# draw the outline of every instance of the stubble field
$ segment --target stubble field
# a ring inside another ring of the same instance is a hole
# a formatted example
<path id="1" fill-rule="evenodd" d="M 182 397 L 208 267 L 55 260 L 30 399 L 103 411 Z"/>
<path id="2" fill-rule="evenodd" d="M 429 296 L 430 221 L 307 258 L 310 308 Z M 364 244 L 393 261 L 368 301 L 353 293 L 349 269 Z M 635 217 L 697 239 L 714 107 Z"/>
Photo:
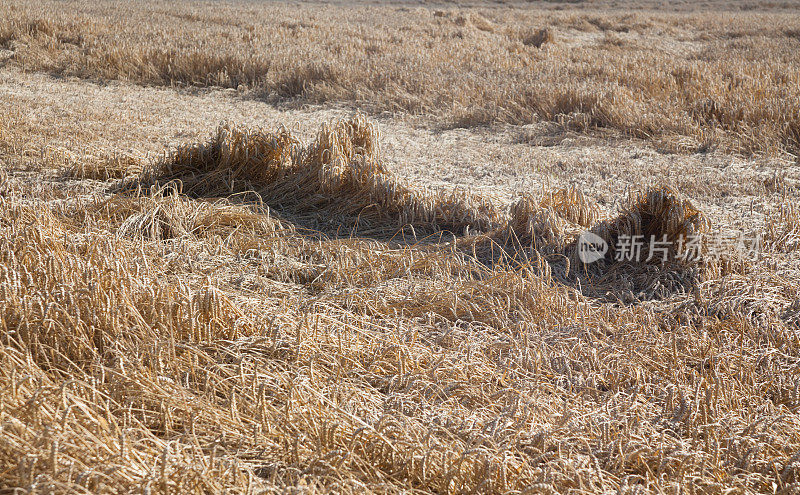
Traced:
<path id="1" fill-rule="evenodd" d="M 674 4 L 667 8 L 645 2 L 404 3 L 118 2 L 0 0 L 0 493 L 795 493 L 800 487 L 800 5 L 793 2 Z M 630 235 L 668 241 L 665 264 L 644 244 L 642 260 L 617 259 Z M 577 240 L 587 230 L 611 247 L 601 260 L 583 264 Z M 705 240 L 696 258 L 680 260 L 676 246 L 701 234 Z M 719 240 L 744 238 L 752 252 Z"/>

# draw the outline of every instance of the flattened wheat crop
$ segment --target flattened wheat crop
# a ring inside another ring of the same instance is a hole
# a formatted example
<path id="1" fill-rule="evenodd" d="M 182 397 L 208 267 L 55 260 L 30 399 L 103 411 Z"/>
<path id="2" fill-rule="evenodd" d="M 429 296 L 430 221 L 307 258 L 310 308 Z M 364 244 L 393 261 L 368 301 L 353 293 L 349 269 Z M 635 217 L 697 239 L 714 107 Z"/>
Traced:
<path id="1" fill-rule="evenodd" d="M 675 236 L 701 231 L 709 225 L 698 207 L 677 191 L 655 188 L 635 195 L 617 211 L 606 211 L 577 188 L 530 192 L 507 210 L 477 196 L 435 192 L 407 184 L 389 171 L 380 154 L 380 137 L 373 122 L 360 116 L 326 123 L 308 145 L 283 127 L 273 132 L 224 122 L 212 139 L 181 147 L 133 178 L 104 183 L 101 194 L 89 195 L 64 180 L 49 188 L 26 181 L 17 171 L 0 172 L 0 490 L 72 493 L 286 493 L 664 493 L 791 492 L 800 484 L 799 353 L 796 284 L 764 263 L 736 271 L 709 270 L 686 287 L 678 284 L 654 297 L 609 300 L 606 291 L 667 282 L 675 273 L 654 264 L 601 262 L 591 269 L 573 265 L 568 277 L 561 270 L 576 233 L 591 227 L 599 232 Z M 770 256 L 796 248 L 796 210 L 785 204 L 770 235 Z M 450 228 L 452 233 L 424 242 L 397 242 L 390 234 L 411 225 L 416 229 Z M 334 236 L 309 231 L 309 220 L 331 218 L 357 234 Z M 503 250 L 506 256 L 479 256 L 478 248 Z"/>

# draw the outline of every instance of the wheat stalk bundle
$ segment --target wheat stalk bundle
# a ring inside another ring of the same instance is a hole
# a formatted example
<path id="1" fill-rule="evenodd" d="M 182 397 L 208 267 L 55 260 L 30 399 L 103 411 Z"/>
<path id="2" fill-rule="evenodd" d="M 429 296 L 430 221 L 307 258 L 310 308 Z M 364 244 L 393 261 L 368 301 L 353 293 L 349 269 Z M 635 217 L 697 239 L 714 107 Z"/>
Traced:
<path id="1" fill-rule="evenodd" d="M 284 127 L 273 133 L 222 123 L 212 141 L 181 148 L 146 174 L 144 182 L 155 183 L 178 179 L 182 182 L 186 193 L 197 196 L 227 195 L 242 188 L 255 190 L 265 203 L 292 210 L 295 217 L 325 211 L 341 216 L 354 217 L 367 227 L 381 229 L 388 223 L 395 229 L 407 225 L 430 230 L 444 229 L 460 233 L 466 229 L 485 231 L 497 226 L 503 217 L 492 203 L 482 198 L 459 191 L 445 192 L 413 189 L 403 183 L 388 170 L 380 154 L 378 129 L 361 114 L 352 118 L 324 124 L 313 142 L 306 147 Z"/>

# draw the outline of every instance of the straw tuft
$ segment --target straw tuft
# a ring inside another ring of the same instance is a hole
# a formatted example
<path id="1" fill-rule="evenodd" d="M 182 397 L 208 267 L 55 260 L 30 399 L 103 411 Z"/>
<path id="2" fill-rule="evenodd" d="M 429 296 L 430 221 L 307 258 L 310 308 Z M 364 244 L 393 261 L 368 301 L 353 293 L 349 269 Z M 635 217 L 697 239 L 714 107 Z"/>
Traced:
<path id="1" fill-rule="evenodd" d="M 315 140 L 309 145 L 304 145 L 284 127 L 273 133 L 224 123 L 210 142 L 181 148 L 164 162 L 145 175 L 144 182 L 155 183 L 179 179 L 188 194 L 196 196 L 219 196 L 247 190 L 256 192 L 265 203 L 289 212 L 296 218 L 323 217 L 328 221 L 335 217 L 354 218 L 365 230 L 384 230 L 389 234 L 407 225 L 430 230 L 448 230 L 459 233 L 468 230 L 487 231 L 500 223 L 501 216 L 491 203 L 481 198 L 458 191 L 445 192 L 410 188 L 397 179 L 386 167 L 379 150 L 379 134 L 377 128 L 363 116 L 323 124 Z"/>

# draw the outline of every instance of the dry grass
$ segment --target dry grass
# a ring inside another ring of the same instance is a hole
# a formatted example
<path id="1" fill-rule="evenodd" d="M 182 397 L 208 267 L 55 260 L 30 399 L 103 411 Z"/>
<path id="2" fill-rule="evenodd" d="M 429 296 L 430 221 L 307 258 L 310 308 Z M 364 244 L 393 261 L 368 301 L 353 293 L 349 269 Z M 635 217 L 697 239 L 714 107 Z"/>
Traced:
<path id="1" fill-rule="evenodd" d="M 523 36 L 522 40 L 523 44 L 540 48 L 547 43 L 553 43 L 555 39 L 554 31 L 552 29 L 544 28 L 531 32 L 530 34 Z"/>
<path id="2" fill-rule="evenodd" d="M 791 252 L 800 249 L 800 209 L 797 204 L 789 201 L 785 201 L 780 204 L 777 210 L 766 224 L 764 236 L 766 241 L 771 243 L 771 249 L 782 252 Z"/>
<path id="3" fill-rule="evenodd" d="M 511 206 L 508 224 L 502 235 L 507 241 L 513 239 L 522 245 L 533 244 L 537 249 L 557 245 L 563 247 L 563 242 L 568 235 L 578 233 L 591 227 L 596 223 L 600 215 L 599 206 L 574 186 L 554 191 L 544 192 L 538 200 L 532 195 L 525 195 Z"/>
<path id="4" fill-rule="evenodd" d="M 740 160 L 718 150 L 785 152 L 796 148 L 796 12 L 659 13 L 504 7 L 296 6 L 241 3 L 34 3 L 0 2 L 0 59 L 17 66 L 88 78 L 120 78 L 148 84 L 247 86 L 232 94 L 176 98 L 179 92 L 108 85 L 115 98 L 100 106 L 97 86 L 77 80 L 74 93 L 42 90 L 34 76 L 0 69 L 0 493 L 697 493 L 795 493 L 800 487 L 800 343 L 798 174 L 788 161 Z M 581 146 L 558 143 L 551 159 L 539 163 L 530 146 L 491 134 L 477 142 L 473 131 L 441 131 L 428 142 L 455 150 L 423 180 L 404 174 L 395 133 L 408 124 L 382 117 L 381 130 L 363 115 L 319 121 L 323 112 L 246 115 L 239 97 L 265 97 L 277 104 L 342 101 L 366 108 L 420 112 L 436 124 L 553 120 L 540 125 L 572 135 L 600 126 L 648 138 L 675 149 L 719 151 L 694 157 L 640 158 L 653 148 L 606 146 L 594 155 Z M 676 240 L 721 229 L 763 232 L 764 248 L 757 258 L 703 256 L 697 263 L 617 262 L 612 255 L 586 266 L 576 259 L 575 238 L 588 229 L 613 243 L 623 234 Z M 508 191 L 427 187 L 434 175 L 463 172 L 459 161 L 476 160 L 490 183 L 503 161 L 525 158 L 538 182 L 507 170 L 520 185 Z M 91 88 L 93 97 L 82 106 L 45 103 L 48 98 L 68 100 Z M 201 119 L 179 108 L 202 104 L 221 106 Z M 114 111 L 129 95 L 154 101 Z M 247 124 L 224 122 L 207 138 L 220 116 L 243 116 Z M 167 149 L 174 131 L 187 144 Z M 546 32 L 538 48 L 524 37 Z"/>
<path id="5" fill-rule="evenodd" d="M 253 190 L 267 203 L 293 212 L 295 221 L 302 221 L 303 217 L 317 217 L 324 212 L 330 224 L 348 222 L 349 231 L 373 236 L 381 232 L 392 234 L 404 226 L 431 231 L 450 230 L 459 234 L 470 228 L 485 231 L 500 223 L 501 215 L 491 203 L 476 197 L 457 192 L 413 191 L 399 182 L 388 172 L 380 156 L 377 129 L 361 115 L 350 119 L 324 125 L 313 143 L 305 146 L 285 128 L 272 132 L 244 128 L 228 123 L 219 128 L 215 137 L 208 143 L 183 147 L 165 162 L 148 171 L 145 183 L 180 180 L 186 193 L 197 196 L 218 196 Z"/>
<path id="6" fill-rule="evenodd" d="M 710 224 L 700 211 L 688 200 L 680 198 L 677 192 L 668 188 L 650 190 L 634 196 L 623 210 L 621 215 L 596 227 L 596 232 L 612 246 L 619 246 L 619 236 L 641 236 L 647 245 L 651 239 L 668 242 L 670 247 L 669 259 L 676 259 L 676 251 L 680 241 L 687 243 L 689 239 L 709 232 Z M 642 253 L 646 259 L 650 254 L 645 248 Z M 615 254 L 613 248 L 607 255 L 612 258 Z"/>
<path id="7" fill-rule="evenodd" d="M 584 295 L 596 299 L 628 304 L 655 299 L 670 299 L 677 293 L 695 292 L 703 281 L 717 279 L 724 273 L 745 269 L 741 258 L 732 245 L 715 256 L 709 252 L 710 237 L 697 237 L 699 243 L 696 248 L 690 243 L 694 237 L 709 234 L 710 224 L 706 217 L 688 201 L 669 188 L 652 188 L 631 196 L 616 217 L 600 219 L 600 207 L 573 186 L 552 192 L 545 192 L 538 201 L 532 195 L 526 195 L 512 205 L 507 226 L 483 238 L 479 237 L 467 243 L 480 259 L 505 262 L 534 272 L 576 289 Z M 579 256 L 579 236 L 590 231 L 608 244 L 604 258 L 587 264 Z M 660 250 L 661 243 L 650 249 L 652 240 L 667 244 L 667 251 Z M 640 248 L 626 247 L 622 237 L 629 239 Z M 688 250 L 690 255 L 681 257 Z"/>
<path id="8" fill-rule="evenodd" d="M 284 227 L 281 222 L 270 217 L 268 210 L 261 214 L 253 213 L 252 209 L 244 206 L 227 204 L 223 201 L 214 203 L 197 203 L 189 201 L 179 193 L 174 184 L 170 184 L 167 188 L 134 199 L 119 199 L 109 204 L 104 204 L 99 216 L 125 218 L 117 231 L 117 235 L 123 237 L 161 241 L 171 239 L 187 238 L 194 239 L 200 237 L 205 239 L 224 238 L 230 236 L 231 232 L 246 231 L 253 235 L 264 235 L 268 236 L 287 229 L 291 230 L 290 226 Z"/>
<path id="9" fill-rule="evenodd" d="M 548 271 L 499 261 L 489 266 L 452 242 L 398 246 L 362 237 L 331 239 L 310 235 L 287 220 L 300 209 L 323 216 L 379 204 L 370 220 L 401 228 L 404 221 L 440 222 L 473 218 L 479 231 L 485 210 L 447 217 L 450 198 L 407 187 L 382 168 L 374 124 L 360 117 L 325 124 L 313 144 L 304 145 L 283 128 L 273 133 L 225 124 L 210 142 L 182 148 L 140 177 L 142 185 L 169 174 L 197 180 L 103 197 L 84 195 L 64 204 L 59 194 L 4 174 L 0 213 L 0 316 L 2 327 L 0 382 L 0 488 L 68 492 L 280 492 L 434 492 L 438 493 L 669 492 L 723 493 L 729 488 L 757 492 L 792 491 L 800 480 L 795 454 L 800 446 L 796 313 L 790 287 L 775 280 L 750 293 L 748 275 L 710 278 L 691 291 L 673 293 L 664 304 L 673 310 L 664 314 L 645 304 L 621 305 L 586 296 Z M 706 224 L 691 204 L 667 191 L 654 190 L 640 196 L 611 223 L 622 231 L 676 235 L 698 231 Z M 578 190 L 566 189 L 524 200 L 497 219 L 511 222 L 497 229 L 521 237 L 539 229 L 530 214 L 544 212 L 564 223 L 589 225 L 598 220 L 599 209 Z M 242 203 L 233 184 L 241 179 L 261 191 L 263 202 Z M 198 196 L 223 193 L 221 183 L 230 185 L 229 199 L 210 202 Z M 650 266 L 627 265 L 605 269 L 650 274 Z M 273 218 L 268 203 L 285 219 Z"/>
<path id="10" fill-rule="evenodd" d="M 800 21 L 794 10 L 773 9 L 772 13 L 732 11 L 730 6 L 717 12 L 673 13 L 533 9 L 510 5 L 498 9 L 460 8 L 436 10 L 420 7 L 350 5 L 322 6 L 255 5 L 242 2 L 217 2 L 213 4 L 140 2 L 133 4 L 114 2 L 33 3 L 5 1 L 0 29 L 0 46 L 10 50 L 10 62 L 27 70 L 44 70 L 63 75 L 104 79 L 121 79 L 147 84 L 187 86 L 217 86 L 239 89 L 246 95 L 278 102 L 308 103 L 340 102 L 377 112 L 386 111 L 428 115 L 447 125 L 468 126 L 497 122 L 520 124 L 549 120 L 581 133 L 602 129 L 654 141 L 671 150 L 690 152 L 716 147 L 745 153 L 798 154 L 800 121 L 798 64 Z"/>
<path id="11" fill-rule="evenodd" d="M 104 181 L 123 178 L 136 175 L 142 171 L 143 167 L 140 159 L 129 155 L 117 153 L 111 154 L 96 153 L 77 157 L 65 150 L 60 150 L 65 157 L 65 163 L 63 167 L 65 176 L 80 179 L 90 179 Z"/>
<path id="12" fill-rule="evenodd" d="M 565 235 L 565 220 L 556 213 L 551 207 L 543 206 L 535 201 L 530 197 L 523 197 L 511 207 L 511 220 L 505 233 L 506 237 L 517 238 L 523 244 L 531 244 L 540 248 L 553 243 Z"/>

